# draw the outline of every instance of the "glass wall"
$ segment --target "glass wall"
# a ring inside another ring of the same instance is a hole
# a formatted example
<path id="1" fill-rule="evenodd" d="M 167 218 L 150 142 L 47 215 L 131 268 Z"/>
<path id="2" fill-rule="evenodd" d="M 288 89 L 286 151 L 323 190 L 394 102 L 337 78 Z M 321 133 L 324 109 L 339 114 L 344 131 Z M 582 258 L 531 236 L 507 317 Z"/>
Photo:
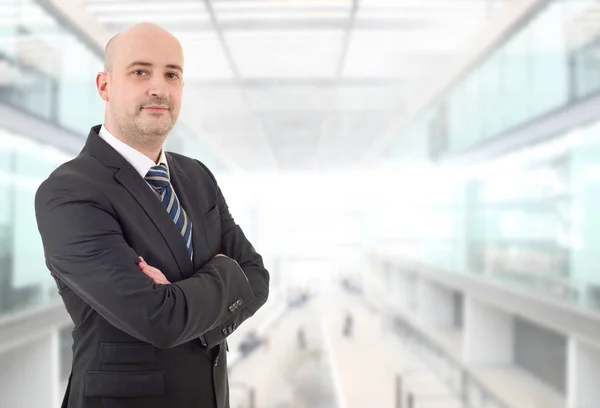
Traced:
<path id="1" fill-rule="evenodd" d="M 425 140 L 431 137 L 432 121 L 440 121 L 446 128 L 434 137 L 445 137 L 445 142 L 436 144 L 444 147 L 443 151 L 426 152 L 426 157 L 435 158 L 442 154 L 458 153 L 564 106 L 600 90 L 600 29 L 596 19 L 585 17 L 592 14 L 598 3 L 594 0 L 550 0 L 533 16 L 504 41 L 499 44 L 438 97 L 415 121 L 392 142 L 391 151 L 400 151 L 414 136 Z"/>
<path id="2" fill-rule="evenodd" d="M 90 126 L 101 122 L 103 115 L 103 101 L 98 97 L 95 85 L 95 73 L 101 70 L 103 64 L 100 51 L 81 41 L 74 31 L 60 23 L 43 7 L 35 0 L 7 0 L 0 4 L 0 68 L 5 74 L 0 81 L 0 99 L 30 113 L 86 136 Z"/>
<path id="3" fill-rule="evenodd" d="M 405 176 L 394 182 L 399 196 L 371 210 L 379 215 L 371 222 L 372 234 L 381 238 L 376 247 L 391 246 L 397 255 L 411 259 L 437 270 L 481 275 L 530 293 L 535 293 L 588 308 L 600 310 L 600 274 L 598 270 L 598 255 L 600 251 L 600 139 L 600 121 L 568 131 L 550 140 L 485 163 L 463 167 L 422 165 L 404 174 L 419 174 L 411 183 L 401 183 Z"/>
<path id="4" fill-rule="evenodd" d="M 0 315 L 24 308 L 41 305 L 57 297 L 55 284 L 46 268 L 41 240 L 38 233 L 34 209 L 34 195 L 40 183 L 55 167 L 71 158 L 48 146 L 42 145 L 20 135 L 16 135 L 0 129 L 0 204 L 0 288 Z"/>
<path id="5" fill-rule="evenodd" d="M 469 265 L 471 272 L 485 274 L 529 289 L 535 286 L 555 292 L 562 297 L 573 297 L 569 283 L 570 267 L 569 263 L 570 239 L 569 234 L 572 229 L 570 213 L 571 197 L 569 190 L 568 169 L 568 158 L 563 155 L 538 166 L 496 171 L 483 179 L 471 182 L 469 187 L 473 189 L 473 212 L 468 215 L 474 218 L 472 233 L 474 237 L 470 241 Z"/>

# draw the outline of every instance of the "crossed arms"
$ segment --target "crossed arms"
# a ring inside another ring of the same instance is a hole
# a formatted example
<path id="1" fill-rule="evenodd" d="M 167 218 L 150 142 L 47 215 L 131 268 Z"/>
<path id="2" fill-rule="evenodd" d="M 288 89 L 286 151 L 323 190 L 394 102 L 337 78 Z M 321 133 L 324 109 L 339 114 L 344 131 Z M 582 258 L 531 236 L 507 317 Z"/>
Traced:
<path id="1" fill-rule="evenodd" d="M 260 257 L 231 217 L 226 203 L 219 188 L 217 200 L 221 216 L 222 244 L 220 251 L 224 256 L 215 256 L 189 278 L 170 284 L 156 284 L 143 272 L 144 266 L 135 250 L 128 245 L 113 208 L 104 195 L 90 184 L 71 174 L 54 175 L 42 183 L 35 196 L 35 211 L 47 263 L 51 273 L 112 325 L 138 339 L 161 348 L 170 348 L 200 337 L 208 348 L 221 342 L 229 334 L 222 327 L 236 327 L 253 314 L 267 301 L 269 277 Z M 231 304 L 237 299 L 243 299 L 244 306 L 232 311 Z"/>

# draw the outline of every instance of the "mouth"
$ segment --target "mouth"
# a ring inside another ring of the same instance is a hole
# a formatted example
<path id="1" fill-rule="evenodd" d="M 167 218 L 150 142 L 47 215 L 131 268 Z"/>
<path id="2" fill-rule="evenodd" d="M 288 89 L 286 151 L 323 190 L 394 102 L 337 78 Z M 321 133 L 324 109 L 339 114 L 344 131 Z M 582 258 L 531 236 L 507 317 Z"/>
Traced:
<path id="1" fill-rule="evenodd" d="M 163 105 L 151 105 L 141 108 L 144 110 L 146 110 L 154 112 L 161 112 L 170 110 L 167 107 Z"/>

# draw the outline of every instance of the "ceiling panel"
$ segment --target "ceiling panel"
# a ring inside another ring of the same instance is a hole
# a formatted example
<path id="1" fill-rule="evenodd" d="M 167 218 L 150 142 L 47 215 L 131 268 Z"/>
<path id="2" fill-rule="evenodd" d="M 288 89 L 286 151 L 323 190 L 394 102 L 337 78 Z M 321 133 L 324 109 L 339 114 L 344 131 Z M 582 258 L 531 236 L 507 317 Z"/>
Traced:
<path id="1" fill-rule="evenodd" d="M 342 73 L 343 77 L 366 77 L 407 78 L 411 80 L 417 77 L 431 75 L 434 69 L 461 52 L 463 44 L 470 37 L 470 33 L 455 33 L 427 30 L 420 31 L 400 32 L 372 32 L 356 31 L 352 33 Z"/>
<path id="2" fill-rule="evenodd" d="M 216 11 L 221 12 L 257 13 L 268 12 L 318 12 L 341 11 L 349 9 L 353 5 L 353 0 L 260 0 L 213 0 L 213 4 Z"/>
<path id="3" fill-rule="evenodd" d="M 355 115 L 359 112 L 384 111 L 385 112 L 394 111 L 401 107 L 405 101 L 407 94 L 411 89 L 411 85 L 407 83 L 390 83 L 388 84 L 373 86 L 353 86 L 349 85 L 341 87 L 336 90 L 334 104 L 336 110 L 348 112 L 353 111 Z"/>
<path id="4" fill-rule="evenodd" d="M 255 112 L 264 111 L 314 111 L 329 110 L 334 108 L 335 88 L 331 87 L 312 86 L 308 85 L 302 86 L 282 86 L 274 85 L 272 86 L 265 86 L 260 88 L 246 89 L 246 93 L 250 108 Z"/>
<path id="5" fill-rule="evenodd" d="M 235 29 L 280 30 L 309 29 L 317 30 L 334 28 L 343 29 L 347 26 L 351 12 L 350 1 L 305 1 L 301 2 L 297 1 L 256 1 L 216 2 L 213 7 L 220 25 L 224 30 Z"/>
<path id="6" fill-rule="evenodd" d="M 192 119 L 188 117 L 187 122 L 193 121 L 194 125 L 212 138 L 216 138 L 225 145 L 229 147 L 234 144 L 252 144 L 264 137 L 264 135 L 261 121 L 256 117 L 243 112 L 231 113 L 207 112 L 196 112 Z M 258 147 L 263 148 L 266 146 L 254 146 L 251 151 Z"/>
<path id="7" fill-rule="evenodd" d="M 323 124 L 327 115 L 320 112 L 298 112 L 270 112 L 261 114 L 260 116 L 267 139 L 276 161 L 278 168 L 288 170 L 313 168 Z"/>
<path id="8" fill-rule="evenodd" d="M 329 115 L 323 124 L 322 132 L 317 155 L 317 163 L 320 169 L 347 168 L 356 163 L 370 145 L 374 137 L 380 134 L 390 121 L 390 113 L 383 111 L 375 111 L 363 112 L 360 116 L 351 111 L 341 111 Z M 402 111 L 398 110 L 394 114 L 398 114 Z"/>
<path id="9" fill-rule="evenodd" d="M 216 13 L 220 22 L 227 23 L 232 23 L 253 20 L 263 21 L 298 20 L 325 20 L 346 19 L 349 17 L 350 9 L 348 6 L 343 8 L 313 9 L 307 9 L 267 8 L 256 9 L 234 10 L 234 11 L 215 8 Z"/>
<path id="10" fill-rule="evenodd" d="M 87 9 L 96 16 L 99 21 L 106 24 L 132 24 L 140 22 L 151 21 L 159 24 L 163 23 L 182 22 L 209 22 L 210 16 L 205 7 L 203 2 L 198 1 L 194 3 L 152 3 L 148 4 L 123 2 L 118 4 L 114 2 L 105 4 L 88 5 Z"/>
<path id="11" fill-rule="evenodd" d="M 236 112 L 247 112 L 247 106 L 243 96 L 242 90 L 238 87 L 234 85 L 228 86 L 214 86 L 200 85 L 188 80 L 186 72 L 186 80 L 183 91 L 184 105 L 190 105 L 198 112 L 219 112 L 223 113 Z"/>
<path id="12" fill-rule="evenodd" d="M 217 156 L 227 158 L 243 168 L 255 170 L 260 169 L 274 170 L 274 160 L 263 130 L 263 124 L 257 117 L 245 112 L 225 112 L 201 110 L 191 104 L 182 105 L 180 118 L 198 137 L 204 145 L 208 146 Z"/>
<path id="13" fill-rule="evenodd" d="M 476 0 L 360 0 L 360 7 L 364 9 L 396 9 L 400 8 L 405 9 L 421 9 L 432 10 L 434 11 L 443 8 L 451 10 L 467 10 L 484 6 L 485 7 L 486 1 Z M 490 3 L 506 3 L 506 0 L 489 0 Z"/>
<path id="14" fill-rule="evenodd" d="M 234 76 L 220 41 L 215 31 L 195 33 L 189 33 L 173 31 L 172 33 L 178 38 L 183 48 L 185 61 L 185 73 L 184 77 L 186 81 L 192 81 L 196 79 L 206 79 L 208 78 L 221 79 L 233 78 Z"/>
<path id="15" fill-rule="evenodd" d="M 208 23 L 210 18 L 206 13 L 188 12 L 138 12 L 130 14 L 120 14 L 100 15 L 97 17 L 100 22 L 107 24 L 115 24 L 121 27 L 143 22 L 151 21 L 160 25 L 169 25 L 174 28 L 177 24 L 184 23 Z"/>
<path id="16" fill-rule="evenodd" d="M 342 75 L 349 77 L 373 76 L 378 77 L 406 78 L 407 82 L 417 80 L 435 75 L 436 68 L 446 64 L 463 51 L 475 34 L 487 22 L 492 10 L 492 2 L 469 0 L 361 0 L 356 17 L 355 29 L 352 33 Z M 360 30 L 360 26 L 379 25 L 384 22 L 389 29 L 385 31 Z"/>
<path id="17" fill-rule="evenodd" d="M 89 13 L 96 17 L 98 21 L 106 26 L 109 33 L 120 31 L 131 25 L 142 22 L 152 22 L 160 25 L 167 30 L 174 31 L 182 26 L 189 27 L 203 27 L 203 31 L 210 30 L 212 26 L 210 16 L 203 1 L 196 0 L 192 1 L 177 1 L 171 2 L 111 0 L 107 1 L 87 0 L 84 4 Z"/>
<path id="18" fill-rule="evenodd" d="M 178 1 L 154 3 L 150 2 L 120 1 L 106 1 L 102 2 L 96 1 L 92 2 L 85 2 L 88 10 L 98 15 L 121 14 L 152 12 L 160 12 L 164 13 L 175 12 L 206 12 L 206 7 L 204 1 Z"/>
<path id="19" fill-rule="evenodd" d="M 351 111 L 390 110 L 397 108 L 406 97 L 410 85 L 389 82 L 377 85 L 356 85 L 342 84 L 338 86 L 324 86 L 319 83 L 312 85 L 277 85 L 248 88 L 245 91 L 250 109 L 256 112 L 263 111 L 320 111 L 329 112 L 337 110 Z"/>
<path id="20" fill-rule="evenodd" d="M 229 30 L 224 33 L 225 38 L 242 77 L 247 78 L 331 77 L 335 76 L 344 32 L 340 30 L 324 31 L 292 30 L 271 30 L 267 31 L 255 30 Z"/>

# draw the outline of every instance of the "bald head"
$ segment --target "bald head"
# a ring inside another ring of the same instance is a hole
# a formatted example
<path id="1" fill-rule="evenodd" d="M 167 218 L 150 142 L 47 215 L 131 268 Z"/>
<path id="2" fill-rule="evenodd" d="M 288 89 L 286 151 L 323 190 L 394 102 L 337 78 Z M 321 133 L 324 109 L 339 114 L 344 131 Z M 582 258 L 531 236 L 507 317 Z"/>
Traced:
<path id="1" fill-rule="evenodd" d="M 163 41 L 169 42 L 183 54 L 179 40 L 170 33 L 154 23 L 144 22 L 129 27 L 110 38 L 105 47 L 104 56 L 104 69 L 108 72 L 112 72 L 114 61 L 118 56 L 120 47 L 130 48 L 132 43 L 143 41 L 151 41 L 159 39 Z"/>
<path id="2" fill-rule="evenodd" d="M 113 56 L 115 45 L 116 40 L 119 34 L 118 33 L 111 37 L 111 38 L 106 45 L 104 53 L 104 67 L 105 71 L 110 72 L 112 71 L 112 61 L 114 57 Z"/>

